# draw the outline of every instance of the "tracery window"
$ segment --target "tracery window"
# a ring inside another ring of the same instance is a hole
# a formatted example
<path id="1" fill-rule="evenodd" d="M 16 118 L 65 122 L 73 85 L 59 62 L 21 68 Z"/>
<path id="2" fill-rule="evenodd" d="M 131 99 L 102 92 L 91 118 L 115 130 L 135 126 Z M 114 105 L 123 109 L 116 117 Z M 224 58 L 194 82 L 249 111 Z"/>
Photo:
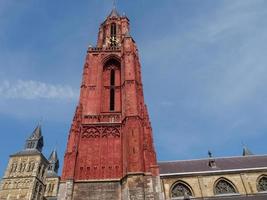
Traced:
<path id="1" fill-rule="evenodd" d="M 120 104 L 121 90 L 120 86 L 121 80 L 120 67 L 120 63 L 117 59 L 113 58 L 112 58 L 106 61 L 103 68 L 103 83 L 102 81 L 103 87 L 102 99 L 103 103 L 102 106 L 103 112 L 112 112 L 120 110 L 121 106 Z"/>
<path id="2" fill-rule="evenodd" d="M 267 192 L 267 177 L 265 176 L 264 176 L 260 178 L 257 184 L 257 188 L 259 192 Z"/>
<path id="3" fill-rule="evenodd" d="M 236 189 L 235 188 L 232 183 L 229 183 L 231 182 L 224 179 L 222 179 L 218 181 L 217 182 L 215 186 L 214 191 L 215 195 L 233 194 L 237 193 Z"/>
<path id="4" fill-rule="evenodd" d="M 179 182 L 175 184 L 171 191 L 171 199 L 179 199 L 183 198 L 183 199 L 187 197 L 191 197 L 193 196 L 191 190 L 185 183 Z"/>

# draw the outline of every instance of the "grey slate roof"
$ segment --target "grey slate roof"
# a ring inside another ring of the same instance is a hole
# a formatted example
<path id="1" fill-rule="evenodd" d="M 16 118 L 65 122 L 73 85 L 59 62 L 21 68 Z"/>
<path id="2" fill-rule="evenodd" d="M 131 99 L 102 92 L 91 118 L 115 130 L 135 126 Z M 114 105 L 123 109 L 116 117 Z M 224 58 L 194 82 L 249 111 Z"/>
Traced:
<path id="1" fill-rule="evenodd" d="M 24 156 L 33 155 L 39 155 L 42 153 L 36 149 L 27 149 L 16 153 L 10 156 L 21 156 L 26 155 Z"/>
<path id="2" fill-rule="evenodd" d="M 213 172 L 218 172 L 222 170 L 238 170 L 258 168 L 262 168 L 266 167 L 267 170 L 267 155 L 254 155 L 250 156 L 234 157 L 222 158 L 211 158 L 216 161 L 215 162 L 216 167 L 210 167 L 209 164 L 210 159 L 189 160 L 181 161 L 174 161 L 160 162 L 158 163 L 160 170 L 160 175 L 183 174 Z"/>

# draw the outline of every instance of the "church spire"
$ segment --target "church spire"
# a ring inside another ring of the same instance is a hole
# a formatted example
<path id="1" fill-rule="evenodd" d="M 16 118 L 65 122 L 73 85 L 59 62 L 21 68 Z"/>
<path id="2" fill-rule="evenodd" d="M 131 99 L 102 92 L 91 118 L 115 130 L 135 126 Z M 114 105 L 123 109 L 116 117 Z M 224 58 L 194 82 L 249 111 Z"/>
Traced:
<path id="1" fill-rule="evenodd" d="M 41 129 L 41 125 L 37 125 L 37 126 L 34 130 L 30 137 L 26 140 L 25 150 L 37 150 L 41 152 L 42 152 L 43 144 L 43 138 Z"/>
<path id="2" fill-rule="evenodd" d="M 40 126 L 39 123 L 33 132 L 30 138 L 31 139 L 37 139 L 41 137 L 42 137 L 41 124 Z"/>
<path id="3" fill-rule="evenodd" d="M 108 17 L 109 18 L 119 18 L 120 16 L 120 15 L 116 8 L 116 0 L 113 0 L 113 7 L 111 12 Z"/>

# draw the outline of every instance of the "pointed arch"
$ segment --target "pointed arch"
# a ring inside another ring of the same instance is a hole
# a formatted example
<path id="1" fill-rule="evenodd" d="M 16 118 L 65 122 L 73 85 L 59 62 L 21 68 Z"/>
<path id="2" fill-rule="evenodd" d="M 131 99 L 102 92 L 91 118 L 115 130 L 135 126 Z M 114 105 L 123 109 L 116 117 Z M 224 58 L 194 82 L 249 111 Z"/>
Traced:
<path id="1" fill-rule="evenodd" d="M 118 56 L 114 54 L 111 54 L 109 55 L 104 58 L 103 57 L 102 64 L 104 68 L 106 66 L 112 61 L 116 63 L 119 64 L 119 68 L 121 64 L 121 58 Z"/>
<path id="2" fill-rule="evenodd" d="M 194 195 L 193 196 L 193 191 L 191 187 L 185 182 L 180 180 L 176 182 L 172 185 L 170 192 L 170 197 L 172 200 L 179 199 L 184 199 L 186 197 L 193 197 Z"/>
<path id="3" fill-rule="evenodd" d="M 267 175 L 261 175 L 257 180 L 257 188 L 258 192 L 267 192 Z"/>
<path id="4" fill-rule="evenodd" d="M 220 195 L 237 194 L 238 192 L 238 191 L 233 183 L 229 180 L 223 177 L 222 177 L 218 179 L 217 180 L 214 185 L 214 194 L 216 195 Z"/>

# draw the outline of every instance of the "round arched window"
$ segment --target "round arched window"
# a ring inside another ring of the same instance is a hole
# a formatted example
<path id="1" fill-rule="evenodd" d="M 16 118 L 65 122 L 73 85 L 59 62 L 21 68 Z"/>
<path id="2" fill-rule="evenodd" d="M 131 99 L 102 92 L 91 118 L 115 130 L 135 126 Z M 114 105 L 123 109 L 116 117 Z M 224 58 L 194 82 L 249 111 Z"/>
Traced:
<path id="1" fill-rule="evenodd" d="M 177 183 L 173 186 L 173 187 L 171 191 L 171 199 L 180 199 L 186 197 L 191 197 L 193 196 L 190 188 L 185 183 L 179 182 Z"/>
<path id="2" fill-rule="evenodd" d="M 235 188 L 231 182 L 227 180 L 223 179 L 222 179 L 218 181 L 217 180 L 214 190 L 215 195 L 233 194 L 237 193 L 236 189 Z"/>
<path id="3" fill-rule="evenodd" d="M 259 192 L 267 192 L 267 177 L 265 176 L 264 176 L 260 178 L 257 184 L 257 188 Z"/>

